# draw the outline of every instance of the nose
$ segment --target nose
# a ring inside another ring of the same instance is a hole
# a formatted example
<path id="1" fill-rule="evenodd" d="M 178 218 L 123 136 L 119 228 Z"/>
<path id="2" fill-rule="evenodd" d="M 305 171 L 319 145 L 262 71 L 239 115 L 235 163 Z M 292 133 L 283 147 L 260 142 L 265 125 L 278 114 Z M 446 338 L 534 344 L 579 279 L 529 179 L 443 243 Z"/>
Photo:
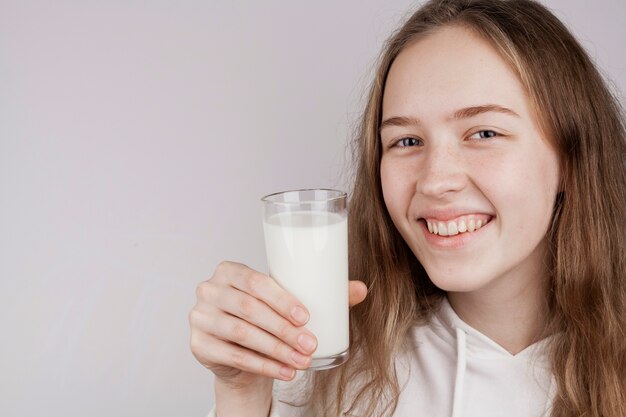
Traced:
<path id="1" fill-rule="evenodd" d="M 416 183 L 417 191 L 425 196 L 436 198 L 441 198 L 461 190 L 466 186 L 468 179 L 460 153 L 452 144 L 434 146 L 427 150 L 426 157 L 419 173 Z"/>

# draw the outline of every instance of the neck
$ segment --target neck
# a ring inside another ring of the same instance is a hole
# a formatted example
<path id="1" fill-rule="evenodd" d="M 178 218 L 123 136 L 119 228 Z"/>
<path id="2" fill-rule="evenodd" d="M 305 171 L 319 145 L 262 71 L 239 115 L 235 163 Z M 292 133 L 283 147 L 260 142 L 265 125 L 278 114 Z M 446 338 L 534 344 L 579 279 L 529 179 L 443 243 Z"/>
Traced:
<path id="1" fill-rule="evenodd" d="M 497 343 L 509 352 L 514 355 L 543 338 L 547 314 L 547 301 L 545 295 L 548 289 L 547 269 L 543 265 L 530 271 L 514 271 L 500 278 L 487 288 L 469 292 L 448 292 L 448 300 L 458 316 L 465 322 Z"/>

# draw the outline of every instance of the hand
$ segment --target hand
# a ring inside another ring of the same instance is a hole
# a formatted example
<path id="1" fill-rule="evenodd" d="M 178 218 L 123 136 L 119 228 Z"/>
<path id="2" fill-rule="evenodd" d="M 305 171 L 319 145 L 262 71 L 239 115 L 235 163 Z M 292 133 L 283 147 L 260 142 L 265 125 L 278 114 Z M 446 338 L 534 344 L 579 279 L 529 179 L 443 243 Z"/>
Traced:
<path id="1" fill-rule="evenodd" d="M 305 307 L 294 297 L 282 288 L 270 277 L 240 264 L 225 261 L 218 266 L 210 279 L 197 286 L 197 302 L 189 315 L 191 330 L 191 350 L 198 361 L 216 375 L 216 387 L 255 391 L 255 386 L 265 391 L 273 379 L 290 380 L 294 377 L 296 369 L 306 369 L 311 365 L 311 356 L 317 345 L 316 337 L 303 327 L 308 320 L 309 315 Z M 367 292 L 365 284 L 359 281 L 350 281 L 349 306 L 356 305 L 365 299 Z"/>

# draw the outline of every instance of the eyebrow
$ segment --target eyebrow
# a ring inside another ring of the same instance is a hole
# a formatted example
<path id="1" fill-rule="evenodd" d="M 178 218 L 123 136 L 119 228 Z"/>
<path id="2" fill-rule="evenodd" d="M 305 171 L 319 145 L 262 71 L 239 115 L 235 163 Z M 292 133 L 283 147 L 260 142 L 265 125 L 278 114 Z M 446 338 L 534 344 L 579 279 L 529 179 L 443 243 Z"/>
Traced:
<path id="1" fill-rule="evenodd" d="M 473 117 L 477 115 L 489 112 L 493 112 L 502 113 L 517 117 L 521 117 L 517 113 L 510 109 L 499 105 L 493 104 L 486 104 L 488 105 L 475 106 L 462 109 L 456 111 L 453 115 L 452 119 L 461 119 Z"/>
<path id="2" fill-rule="evenodd" d="M 520 117 L 516 112 L 508 108 L 495 104 L 485 104 L 487 105 L 474 106 L 461 109 L 454 112 L 451 119 L 462 119 L 474 117 L 480 114 L 491 112 L 502 113 L 516 117 Z M 405 117 L 399 116 L 397 117 L 392 117 L 387 119 L 382 122 L 379 131 L 386 127 L 395 126 L 403 127 L 412 125 L 416 126 L 420 124 L 419 119 L 411 117 Z"/>

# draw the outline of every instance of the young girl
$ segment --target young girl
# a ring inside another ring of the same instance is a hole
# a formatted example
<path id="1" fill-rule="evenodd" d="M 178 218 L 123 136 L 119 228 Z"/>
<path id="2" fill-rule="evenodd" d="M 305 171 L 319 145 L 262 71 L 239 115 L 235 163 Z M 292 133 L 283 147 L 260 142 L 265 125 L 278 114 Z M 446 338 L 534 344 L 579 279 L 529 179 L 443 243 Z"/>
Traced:
<path id="1" fill-rule="evenodd" d="M 623 113 L 585 52 L 563 25 L 546 8 L 530 0 L 431 0 L 410 17 L 385 46 L 356 141 L 358 165 L 350 206 L 350 274 L 359 281 L 351 281 L 351 354 L 347 364 L 291 383 L 302 391 L 283 402 L 272 396 L 272 380 L 293 380 L 296 369 L 307 369 L 316 339 L 305 327 L 308 312 L 302 305 L 267 276 L 236 263 L 221 263 L 210 280 L 198 286 L 196 305 L 190 314 L 192 351 L 198 360 L 215 374 L 216 416 L 476 416 L 556 416 L 626 417 L 626 133 Z"/>

